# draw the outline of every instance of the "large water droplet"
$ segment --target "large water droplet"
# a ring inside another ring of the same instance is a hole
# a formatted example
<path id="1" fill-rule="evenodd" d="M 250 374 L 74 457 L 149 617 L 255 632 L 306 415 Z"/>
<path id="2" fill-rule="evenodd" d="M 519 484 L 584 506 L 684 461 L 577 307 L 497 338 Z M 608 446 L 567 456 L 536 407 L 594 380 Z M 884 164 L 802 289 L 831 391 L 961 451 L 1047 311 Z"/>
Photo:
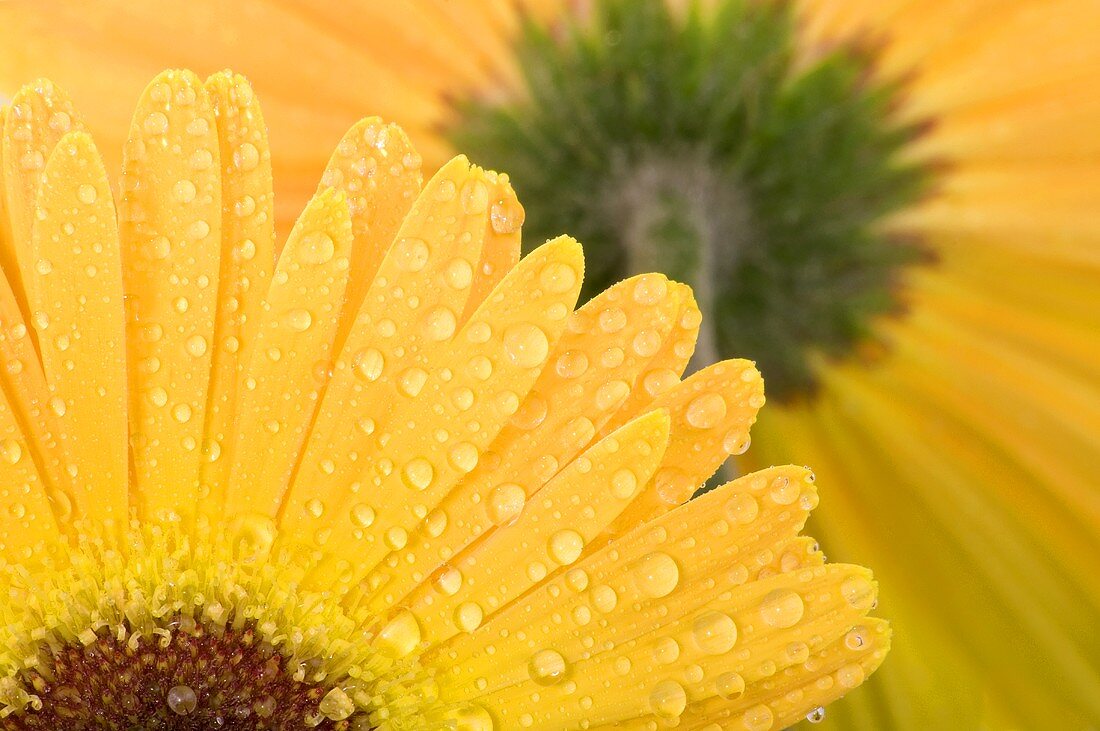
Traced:
<path id="1" fill-rule="evenodd" d="M 434 477 L 434 469 L 431 463 L 427 460 L 423 458 L 414 458 L 407 463 L 403 469 L 402 473 L 405 483 L 410 487 L 417 490 L 423 490 L 430 486 Z"/>
<path id="2" fill-rule="evenodd" d="M 735 645 L 737 638 L 737 628 L 733 620 L 727 615 L 718 611 L 707 611 L 695 618 L 692 627 L 692 636 L 699 649 L 707 654 L 716 655 L 726 653 Z"/>
<path id="3" fill-rule="evenodd" d="M 685 689 L 680 684 L 673 680 L 664 680 L 657 683 L 650 692 L 649 703 L 652 712 L 659 717 L 669 720 L 678 718 L 685 710 L 687 703 L 687 695 Z"/>
<path id="4" fill-rule="evenodd" d="M 764 596 L 760 606 L 760 614 L 764 622 L 772 627 L 785 628 L 793 626 L 802 618 L 804 611 L 804 604 L 802 598 L 796 593 L 788 589 L 777 589 Z"/>
<path id="5" fill-rule="evenodd" d="M 679 580 L 679 569 L 675 561 L 668 554 L 661 552 L 655 552 L 647 555 L 639 561 L 634 570 L 634 575 L 640 590 L 651 598 L 658 598 L 666 596 L 674 590 Z"/>
<path id="6" fill-rule="evenodd" d="M 413 614 L 407 610 L 400 610 L 385 626 L 378 635 L 377 644 L 382 653 L 394 659 L 405 657 L 412 653 L 421 640 L 421 632 L 419 624 Z"/>
<path id="7" fill-rule="evenodd" d="M 713 427 L 725 417 L 727 410 L 727 406 L 723 397 L 715 392 L 698 396 L 688 404 L 686 415 L 687 422 L 693 427 L 700 429 L 708 429 Z"/>
<path id="8" fill-rule="evenodd" d="M 549 355 L 549 341 L 544 331 L 536 325 L 528 323 L 519 323 L 509 326 L 505 331 L 503 337 L 503 344 L 505 352 L 513 363 L 522 368 L 531 368 L 541 365 Z"/>
<path id="9" fill-rule="evenodd" d="M 486 506 L 490 518 L 496 525 L 503 525 L 512 521 L 522 512 L 526 499 L 525 491 L 519 485 L 512 483 L 506 483 L 497 486 L 490 492 Z"/>
<path id="10" fill-rule="evenodd" d="M 535 683 L 545 686 L 557 684 L 564 679 L 569 669 L 566 661 L 560 653 L 552 649 L 543 649 L 533 654 L 529 660 L 528 667 L 529 676 Z"/>
<path id="11" fill-rule="evenodd" d="M 584 546 L 583 538 L 577 531 L 566 529 L 557 532 L 550 538 L 549 547 L 550 555 L 559 563 L 563 565 L 570 565 L 579 558 Z"/>
<path id="12" fill-rule="evenodd" d="M 302 238 L 299 247 L 299 255 L 302 261 L 312 264 L 322 264 L 331 260 L 335 253 L 335 245 L 333 239 L 323 231 L 314 231 L 305 234 Z"/>

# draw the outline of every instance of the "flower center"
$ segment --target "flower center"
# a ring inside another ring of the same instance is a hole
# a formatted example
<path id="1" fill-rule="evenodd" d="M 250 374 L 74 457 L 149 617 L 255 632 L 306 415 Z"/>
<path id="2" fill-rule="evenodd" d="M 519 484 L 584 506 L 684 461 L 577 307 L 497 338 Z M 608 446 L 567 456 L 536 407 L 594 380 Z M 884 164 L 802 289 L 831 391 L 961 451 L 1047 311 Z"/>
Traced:
<path id="1" fill-rule="evenodd" d="M 529 23 L 519 41 L 525 91 L 510 101 L 468 101 L 451 136 L 480 163 L 509 171 L 527 210 L 525 241 L 536 243 L 563 230 L 575 231 L 587 247 L 586 293 L 592 294 L 631 274 L 657 269 L 692 285 L 711 329 L 700 334 L 699 363 L 736 355 L 756 359 L 773 397 L 789 400 L 812 391 L 821 359 L 853 354 L 874 316 L 898 310 L 898 273 L 921 254 L 912 240 L 889 235 L 881 224 L 887 215 L 916 200 L 924 188 L 927 170 L 901 162 L 898 153 L 919 131 L 890 121 L 898 90 L 892 85 L 872 80 L 867 56 L 843 47 L 809 60 L 799 52 L 790 4 L 734 0 L 681 6 L 661 0 L 600 0 L 589 17 L 553 31 Z"/>
<path id="2" fill-rule="evenodd" d="M 15 730 L 50 730 L 66 728 L 159 729 L 182 731 L 215 729 L 236 730 L 298 728 L 336 729 L 369 728 L 364 714 L 353 714 L 354 708 L 347 696 L 318 683 L 295 679 L 277 649 L 261 639 L 254 626 L 206 626 L 184 615 L 169 623 L 171 630 L 148 636 L 131 634 L 129 641 L 103 629 L 89 643 L 55 649 L 44 664 L 22 674 L 25 687 L 33 688 L 41 704 L 1 721 L 0 728 Z"/>

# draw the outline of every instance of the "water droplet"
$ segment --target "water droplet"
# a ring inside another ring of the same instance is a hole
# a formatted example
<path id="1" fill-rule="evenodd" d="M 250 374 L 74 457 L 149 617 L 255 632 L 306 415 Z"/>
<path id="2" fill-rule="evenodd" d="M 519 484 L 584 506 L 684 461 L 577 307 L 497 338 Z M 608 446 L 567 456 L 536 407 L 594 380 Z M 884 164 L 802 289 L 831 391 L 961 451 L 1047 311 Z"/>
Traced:
<path id="1" fill-rule="evenodd" d="M 191 687 L 184 685 L 179 685 L 171 687 L 167 694 L 167 703 L 170 709 L 178 715 L 185 716 L 191 713 L 196 709 L 198 701 L 197 695 Z"/>
<path id="2" fill-rule="evenodd" d="M 372 348 L 366 348 L 357 352 L 353 359 L 353 367 L 356 373 L 363 379 L 369 382 L 373 382 L 381 375 L 384 365 L 384 359 L 382 353 L 376 349 Z"/>
<path id="3" fill-rule="evenodd" d="M 716 688 L 716 692 L 723 698 L 730 700 L 734 700 L 740 697 L 744 693 L 746 685 L 744 678 L 740 675 L 734 672 L 728 672 L 719 675 L 715 680 Z"/>
<path id="4" fill-rule="evenodd" d="M 865 672 L 860 664 L 853 663 L 840 668 L 836 673 L 836 678 L 838 683 L 845 688 L 854 688 L 861 684 L 865 678 Z"/>
<path id="5" fill-rule="evenodd" d="M 555 365 L 556 372 L 563 378 L 576 378 L 584 374 L 587 370 L 589 366 L 589 360 L 587 355 L 582 350 L 570 350 L 560 355 L 557 359 Z"/>
<path id="6" fill-rule="evenodd" d="M 637 303 L 645 305 L 654 305 L 661 301 L 667 294 L 667 280 L 662 276 L 658 274 L 647 274 L 639 277 L 633 289 L 633 298 Z"/>
<path id="7" fill-rule="evenodd" d="M 352 507 L 351 512 L 351 519 L 354 524 L 362 528 L 366 528 L 371 526 L 375 520 L 376 514 L 373 508 L 363 503 L 359 503 Z"/>
<path id="8" fill-rule="evenodd" d="M 165 406 L 168 400 L 168 394 L 164 388 L 158 386 L 148 389 L 147 396 L 149 400 L 154 406 L 161 407 Z"/>
<path id="9" fill-rule="evenodd" d="M 236 149 L 233 154 L 233 161 L 235 166 L 242 171 L 249 171 L 255 169 L 259 162 L 259 153 L 257 148 L 251 143 L 245 142 Z"/>
<path id="10" fill-rule="evenodd" d="M 439 342 L 444 341 L 452 337 L 456 329 L 457 321 L 454 312 L 445 306 L 439 306 L 430 310 L 426 315 L 424 321 L 424 329 L 429 339 Z"/>
<path id="11" fill-rule="evenodd" d="M 453 180 L 449 179 L 441 179 L 435 187 L 434 197 L 437 201 L 444 202 L 451 200 L 455 197 L 456 191 L 456 186 Z"/>
<path id="12" fill-rule="evenodd" d="M 774 714 L 768 706 L 761 704 L 747 710 L 742 717 L 742 724 L 747 731 L 767 731 L 772 728 L 774 721 Z"/>
<path id="13" fill-rule="evenodd" d="M 421 239 L 406 237 L 398 240 L 393 247 L 392 252 L 395 264 L 400 270 L 408 272 L 418 272 L 424 268 L 429 258 L 430 251 L 426 242 Z"/>
<path id="14" fill-rule="evenodd" d="M 168 131 L 169 122 L 167 117 L 163 112 L 155 111 L 147 116 L 142 125 L 145 132 L 150 135 L 160 135 Z"/>
<path id="15" fill-rule="evenodd" d="M 620 380 L 613 380 L 604 384 L 598 389 L 595 395 L 595 403 L 598 409 L 603 410 L 608 410 L 618 407 L 629 396 L 630 390 L 630 386 L 626 381 Z"/>
<path id="16" fill-rule="evenodd" d="M 727 513 L 731 519 L 740 524 L 748 524 L 755 520 L 759 513 L 759 505 L 756 499 L 752 495 L 745 493 L 740 493 L 732 496 L 727 503 L 726 508 Z"/>
<path id="17" fill-rule="evenodd" d="M 464 259 L 456 258 L 447 265 L 445 272 L 445 277 L 449 286 L 457 290 L 463 290 L 471 285 L 473 276 L 473 269 L 469 262 Z"/>
<path id="18" fill-rule="evenodd" d="M 533 654 L 529 660 L 528 671 L 530 678 L 536 683 L 543 686 L 555 685 L 564 679 L 569 669 L 566 661 L 560 653 L 552 649 L 543 649 Z"/>
<path id="19" fill-rule="evenodd" d="M 525 491 L 519 485 L 512 483 L 507 483 L 496 486 L 489 494 L 486 508 L 490 518 L 496 525 L 503 525 L 512 521 L 522 512 L 526 499 Z"/>
<path id="20" fill-rule="evenodd" d="M 333 239 L 325 231 L 311 231 L 302 237 L 299 247 L 299 256 L 303 262 L 311 264 L 322 264 L 331 260 L 335 253 L 335 245 Z"/>
<path id="21" fill-rule="evenodd" d="M 569 565 L 576 561 L 580 556 L 584 546 L 583 536 L 571 529 L 566 529 L 554 533 L 549 542 L 549 553 L 560 565 Z"/>
<path id="22" fill-rule="evenodd" d="M 403 469 L 402 474 L 406 485 L 417 490 L 423 490 L 430 486 L 434 478 L 434 469 L 431 463 L 427 460 L 423 458 L 414 458 L 407 463 Z"/>
<path id="23" fill-rule="evenodd" d="M 811 723 L 820 723 L 825 720 L 826 712 L 824 707 L 819 706 L 810 711 L 806 716 L 806 720 Z"/>
<path id="24" fill-rule="evenodd" d="M 207 340 L 202 335 L 193 335 L 186 341 L 186 349 L 193 357 L 201 357 L 207 352 L 208 346 Z"/>
<path id="25" fill-rule="evenodd" d="M 451 464 L 462 473 L 468 473 L 474 469 L 478 463 L 479 457 L 478 451 L 474 445 L 468 442 L 463 442 L 454 446 L 449 453 L 449 459 Z"/>
<path id="26" fill-rule="evenodd" d="M 600 585 L 593 588 L 591 594 L 593 604 L 600 612 L 607 613 L 613 610 L 617 605 L 618 597 L 616 593 L 610 586 L 604 585 Z"/>
<path id="27" fill-rule="evenodd" d="M 651 691 L 649 698 L 649 705 L 654 714 L 667 720 L 676 719 L 685 711 L 687 703 L 687 695 L 685 690 L 680 684 L 673 680 L 664 680 L 657 683 Z"/>
<path id="28" fill-rule="evenodd" d="M 23 452 L 21 445 L 15 439 L 5 439 L 0 444 L 0 453 L 6 462 L 13 465 L 19 462 L 22 456 Z"/>
<path id="29" fill-rule="evenodd" d="M 699 429 L 708 429 L 713 427 L 725 417 L 727 410 L 727 404 L 723 397 L 715 392 L 695 397 L 688 405 L 685 418 L 690 426 Z"/>
<path id="30" fill-rule="evenodd" d="M 841 593 L 850 605 L 858 609 L 869 609 L 875 598 L 875 592 L 873 584 L 862 576 L 856 575 L 845 579 L 841 585 Z"/>
<path id="31" fill-rule="evenodd" d="M 332 721 L 341 721 L 350 717 L 355 710 L 355 706 L 353 702 L 346 692 L 337 687 L 329 691 L 320 702 L 318 706 L 319 712 L 328 719 Z"/>
<path id="32" fill-rule="evenodd" d="M 513 233 L 521 227 L 525 217 L 524 208 L 513 198 L 499 200 L 493 203 L 490 213 L 491 226 L 496 233 L 501 234 Z"/>
<path id="33" fill-rule="evenodd" d="M 634 570 L 634 575 L 640 590 L 646 595 L 652 598 L 658 598 L 666 596 L 674 590 L 679 580 L 679 568 L 675 561 L 668 554 L 661 552 L 655 552 L 647 555 L 639 561 Z"/>
<path id="34" fill-rule="evenodd" d="M 173 184 L 172 194 L 174 199 L 180 203 L 187 203 L 193 201 L 197 194 L 197 190 L 195 184 L 191 181 L 186 179 L 182 179 Z"/>
<path id="35" fill-rule="evenodd" d="M 193 152 L 189 159 L 189 163 L 192 168 L 197 171 L 201 171 L 209 169 L 213 164 L 213 156 L 210 150 L 201 147 Z"/>
<path id="36" fill-rule="evenodd" d="M 613 475 L 611 480 L 612 492 L 617 498 L 625 500 L 630 498 L 635 494 L 638 484 L 638 480 L 634 472 L 627 468 L 622 468 Z"/>
<path id="37" fill-rule="evenodd" d="M 427 372 L 420 368 L 412 367 L 403 371 L 399 378 L 398 387 L 404 394 L 410 397 L 416 397 L 422 390 L 427 380 Z"/>
<path id="38" fill-rule="evenodd" d="M 391 658 L 396 659 L 409 656 L 421 641 L 421 630 L 415 617 L 407 610 L 400 610 L 385 626 L 378 635 L 377 644 L 382 653 Z"/>
<path id="39" fill-rule="evenodd" d="M 457 606 L 455 613 L 455 623 L 458 628 L 466 632 L 471 632 L 479 627 L 483 620 L 484 612 L 480 605 L 474 602 L 465 602 Z"/>
<path id="40" fill-rule="evenodd" d="M 464 212 L 468 214 L 477 214 L 485 211 L 488 206 L 489 196 L 488 188 L 484 181 L 477 178 L 472 178 L 463 184 L 461 192 L 461 203 Z"/>
<path id="41" fill-rule="evenodd" d="M 179 403 L 173 407 L 172 413 L 174 418 L 180 423 L 186 423 L 192 418 L 192 409 L 187 403 Z"/>
<path id="42" fill-rule="evenodd" d="M 736 624 L 728 615 L 718 611 L 707 611 L 695 618 L 692 627 L 692 636 L 699 649 L 707 654 L 716 655 L 726 653 L 735 645 L 738 636 Z"/>
<path id="43" fill-rule="evenodd" d="M 286 326 L 292 330 L 299 332 L 303 332 L 309 329 L 312 323 L 312 316 L 309 311 L 301 308 L 296 308 L 287 312 L 284 317 L 284 322 Z"/>
<path id="44" fill-rule="evenodd" d="M 541 365 L 549 355 L 549 342 L 546 335 L 540 327 L 526 322 L 510 325 L 505 331 L 503 337 L 503 344 L 505 352 L 513 363 L 522 368 L 531 368 Z"/>
<path id="45" fill-rule="evenodd" d="M 804 611 L 804 604 L 802 598 L 796 593 L 788 589 L 777 589 L 764 596 L 760 606 L 760 613 L 764 622 L 772 627 L 785 628 L 793 626 L 802 618 Z"/>
<path id="46" fill-rule="evenodd" d="M 98 197 L 98 192 L 96 188 L 89 184 L 83 184 L 78 187 L 77 197 L 82 203 L 90 205 L 96 201 Z"/>

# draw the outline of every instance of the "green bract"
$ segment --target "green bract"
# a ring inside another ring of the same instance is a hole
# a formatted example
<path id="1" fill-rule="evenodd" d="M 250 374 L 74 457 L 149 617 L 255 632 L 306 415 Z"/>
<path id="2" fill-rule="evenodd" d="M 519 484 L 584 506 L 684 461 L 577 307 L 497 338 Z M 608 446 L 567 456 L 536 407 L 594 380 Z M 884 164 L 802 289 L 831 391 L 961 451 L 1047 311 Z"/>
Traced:
<path id="1" fill-rule="evenodd" d="M 794 21 L 786 4 L 725 0 L 704 11 L 696 2 L 677 12 L 659 0 L 603 0 L 588 18 L 553 32 L 527 23 L 519 44 L 526 95 L 504 103 L 469 101 L 451 136 L 481 164 L 509 171 L 528 212 L 526 242 L 536 243 L 563 231 L 575 232 L 587 247 L 586 294 L 591 294 L 630 274 L 657 269 L 692 285 L 711 330 L 700 335 L 700 363 L 734 355 L 755 358 L 774 398 L 789 399 L 812 390 L 818 356 L 844 356 L 867 331 L 870 317 L 898 307 L 896 280 L 899 267 L 917 258 L 916 244 L 881 233 L 876 224 L 887 214 L 913 201 L 923 189 L 924 169 L 898 161 L 898 151 L 919 129 L 889 121 L 896 87 L 871 80 L 866 59 L 854 49 L 835 49 L 810 62 L 796 58 Z"/>

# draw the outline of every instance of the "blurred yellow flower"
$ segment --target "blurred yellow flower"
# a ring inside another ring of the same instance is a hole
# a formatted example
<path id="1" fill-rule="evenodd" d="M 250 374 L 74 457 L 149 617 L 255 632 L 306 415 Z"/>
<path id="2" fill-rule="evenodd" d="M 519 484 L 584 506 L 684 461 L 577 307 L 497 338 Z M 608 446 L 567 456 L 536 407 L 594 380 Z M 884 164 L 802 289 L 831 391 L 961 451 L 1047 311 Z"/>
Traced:
<path id="1" fill-rule="evenodd" d="M 876 225 L 893 238 L 913 240 L 934 260 L 901 269 L 900 311 L 868 321 L 871 333 L 842 358 L 808 354 L 815 386 L 812 395 L 792 398 L 762 414 L 745 466 L 808 460 L 834 489 L 813 521 L 830 554 L 874 564 L 897 635 L 891 660 L 863 691 L 830 708 L 826 725 L 872 728 L 1080 728 L 1100 723 L 1100 584 L 1094 564 L 1100 544 L 1100 491 L 1092 466 L 1100 456 L 1100 270 L 1100 146 L 1097 142 L 1100 6 L 1090 1 L 804 0 L 793 4 L 798 19 L 796 57 L 807 66 L 839 44 L 852 40 L 869 59 L 869 77 L 900 83 L 891 112 L 895 124 L 920 126 L 899 157 L 931 173 L 926 193 Z M 432 170 L 451 156 L 448 135 L 463 131 L 463 112 L 471 102 L 490 106 L 524 99 L 528 90 L 513 48 L 526 11 L 538 24 L 556 30 L 563 4 L 468 1 L 281 5 L 253 0 L 141 6 L 106 0 L 90 8 L 69 3 L 0 3 L 0 93 L 13 94 L 19 81 L 47 74 L 72 90 L 113 169 L 118 166 L 130 98 L 164 65 L 187 65 L 210 73 L 229 64 L 248 74 L 264 97 L 279 184 L 276 217 L 285 231 L 309 195 L 342 131 L 367 111 L 401 123 Z M 553 218 L 527 197 L 528 213 Z M 587 18 L 589 2 L 566 7 Z"/>

